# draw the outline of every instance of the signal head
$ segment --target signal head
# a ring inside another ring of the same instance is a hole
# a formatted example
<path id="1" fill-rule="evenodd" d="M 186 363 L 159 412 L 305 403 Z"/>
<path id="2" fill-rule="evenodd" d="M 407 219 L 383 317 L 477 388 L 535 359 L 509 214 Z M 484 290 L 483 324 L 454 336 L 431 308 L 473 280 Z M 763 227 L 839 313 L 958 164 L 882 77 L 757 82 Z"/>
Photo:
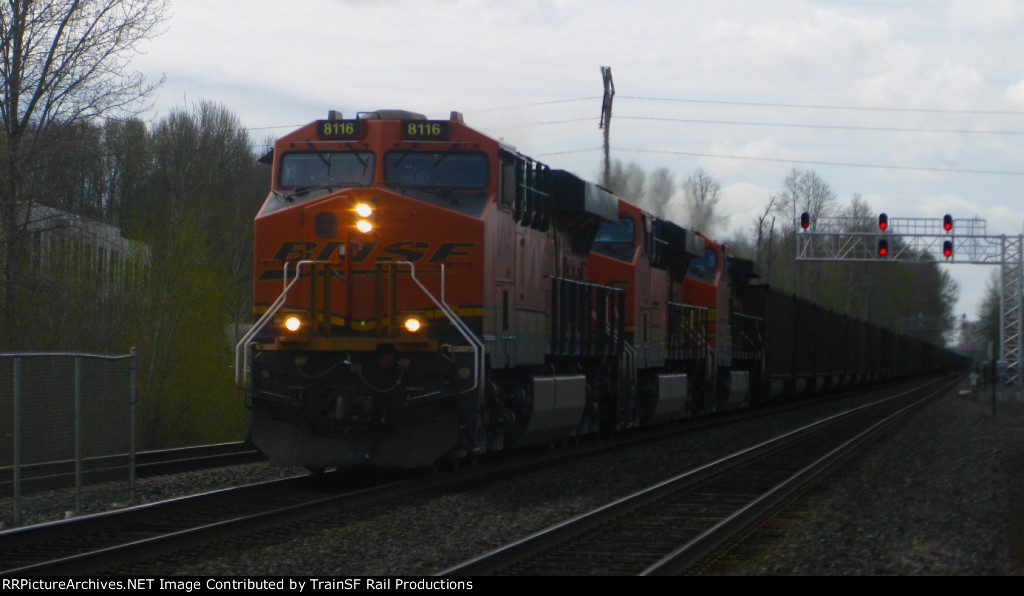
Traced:
<path id="1" fill-rule="evenodd" d="M 888 225 L 888 221 L 887 214 L 883 213 L 878 216 L 878 225 L 879 229 L 883 231 L 887 229 Z"/>
<path id="2" fill-rule="evenodd" d="M 878 242 L 878 256 L 882 257 L 887 256 L 888 252 L 888 241 L 885 239 L 880 239 Z"/>
<path id="3" fill-rule="evenodd" d="M 810 222 L 810 216 L 808 212 L 803 212 L 800 217 L 800 224 L 801 228 L 805 230 L 808 229 Z"/>
<path id="4" fill-rule="evenodd" d="M 946 232 L 951 232 L 953 225 L 953 220 L 950 214 L 946 214 L 943 218 L 943 227 Z"/>
<path id="5" fill-rule="evenodd" d="M 943 244 L 943 256 L 948 259 L 952 256 L 953 250 L 953 246 L 952 241 L 946 240 Z"/>

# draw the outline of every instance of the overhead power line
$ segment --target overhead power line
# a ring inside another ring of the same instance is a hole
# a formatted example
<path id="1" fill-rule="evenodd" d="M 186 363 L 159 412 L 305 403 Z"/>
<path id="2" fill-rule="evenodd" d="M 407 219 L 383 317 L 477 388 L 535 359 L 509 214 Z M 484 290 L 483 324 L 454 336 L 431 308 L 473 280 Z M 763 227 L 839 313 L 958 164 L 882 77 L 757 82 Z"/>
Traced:
<path id="1" fill-rule="evenodd" d="M 463 110 L 464 114 L 504 110 L 517 109 L 563 103 L 569 103 L 602 99 L 601 95 L 586 97 L 546 101 L 506 106 L 501 106 L 489 108 L 484 108 L 472 110 Z"/>
<path id="2" fill-rule="evenodd" d="M 536 154 L 536 157 L 545 157 L 568 154 L 588 152 L 595 151 L 599 151 L 603 149 L 603 147 L 594 147 L 571 150 L 552 152 L 542 153 Z"/>
<path id="3" fill-rule="evenodd" d="M 847 162 L 837 162 L 791 159 L 755 157 L 745 156 L 712 154 L 669 150 L 641 149 L 615 147 L 618 151 L 700 157 L 797 164 L 880 169 L 910 171 L 923 171 L 943 173 L 1024 176 L 1024 171 L 963 169 L 955 168 L 942 168 L 890 165 Z"/>
<path id="4" fill-rule="evenodd" d="M 890 165 L 847 162 L 836 162 L 809 160 L 774 158 L 728 155 L 668 150 L 626 148 L 613 146 L 612 149 L 625 152 L 674 155 L 709 158 L 784 163 L 799 165 L 811 165 L 866 168 L 911 171 L 921 171 L 954 174 L 1024 176 L 1024 171 L 963 169 Z M 578 149 L 534 154 L 537 158 L 588 152 L 599 151 L 603 148 L 598 146 Z"/>
<path id="5" fill-rule="evenodd" d="M 983 130 L 961 129 L 940 129 L 893 127 L 838 125 L 790 123 L 779 123 L 693 119 L 687 119 L 660 117 L 628 116 L 616 116 L 620 119 L 631 120 L 643 120 L 701 124 L 773 127 L 808 128 L 878 132 L 944 133 L 959 134 L 1024 135 L 1024 131 L 1012 130 Z"/>
<path id="6" fill-rule="evenodd" d="M 731 121 L 700 119 L 690 119 L 650 116 L 625 116 L 617 115 L 618 119 L 628 120 L 670 122 L 697 124 L 797 128 L 844 130 L 874 132 L 898 132 L 921 133 L 1013 135 L 1024 135 L 1024 130 L 988 130 L 966 129 L 946 129 L 864 126 L 816 124 L 759 122 L 753 121 Z M 548 125 L 581 122 L 599 120 L 592 117 L 536 122 L 539 125 Z"/>
<path id="7" fill-rule="evenodd" d="M 749 107 L 763 107 L 805 109 L 866 111 L 905 112 L 986 115 L 1003 115 L 1024 116 L 1024 111 L 1004 110 L 975 110 L 928 108 L 906 108 L 832 105 L 802 104 L 771 103 L 765 102 L 749 102 L 725 100 L 715 100 L 684 98 L 675 98 L 632 96 L 622 95 L 620 99 L 628 99 L 646 101 L 670 102 L 744 106 Z"/>

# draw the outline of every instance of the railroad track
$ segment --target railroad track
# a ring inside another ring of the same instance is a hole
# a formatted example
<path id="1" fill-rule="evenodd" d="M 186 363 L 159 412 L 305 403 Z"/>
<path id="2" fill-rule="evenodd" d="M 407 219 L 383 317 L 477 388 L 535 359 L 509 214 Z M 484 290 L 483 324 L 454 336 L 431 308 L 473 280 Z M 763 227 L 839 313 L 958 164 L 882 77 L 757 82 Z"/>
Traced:
<path id="1" fill-rule="evenodd" d="M 333 509 L 340 503 L 355 503 L 361 498 L 376 500 L 402 489 L 403 482 L 389 484 L 379 476 L 361 478 L 343 489 L 318 477 L 305 476 L 228 489 L 67 520 L 25 527 L 0 533 L 0 576 L 39 575 L 77 575 L 106 570 L 148 557 L 156 556 L 233 536 L 287 524 L 296 519 L 304 519 Z"/>
<path id="2" fill-rule="evenodd" d="M 301 527 L 323 528 L 359 521 L 366 505 L 382 503 L 388 499 L 463 483 L 471 490 L 489 477 L 501 477 L 603 452 L 612 451 L 678 434 L 680 429 L 668 427 L 623 434 L 608 440 L 582 443 L 552 451 L 542 450 L 509 457 L 505 454 L 483 465 L 434 476 L 329 474 L 254 485 L 21 528 L 0 533 L 0 575 L 74 575 L 90 573 L 121 573 L 150 574 L 182 553 L 186 560 L 204 546 L 270 529 L 272 533 L 301 533 Z M 708 427 L 727 423 L 728 416 L 715 419 L 699 420 L 684 426 L 684 432 L 700 432 Z M 749 419 L 749 411 L 737 418 Z"/>
<path id="3" fill-rule="evenodd" d="M 828 473 L 897 421 L 955 384 L 944 381 L 836 415 L 704 466 L 445 571 L 441 575 L 671 575 L 685 572 Z"/>
<path id="4" fill-rule="evenodd" d="M 171 449 L 139 452 L 136 456 L 136 476 L 141 478 L 222 466 L 264 461 L 265 457 L 244 441 Z M 21 494 L 26 495 L 54 489 L 75 486 L 76 462 L 71 460 L 49 462 L 23 465 L 20 470 L 19 487 Z M 83 458 L 81 464 L 83 482 L 89 484 L 126 480 L 128 476 L 128 454 Z M 0 467 L 0 496 L 8 496 L 13 493 L 14 475 L 12 467 Z"/>

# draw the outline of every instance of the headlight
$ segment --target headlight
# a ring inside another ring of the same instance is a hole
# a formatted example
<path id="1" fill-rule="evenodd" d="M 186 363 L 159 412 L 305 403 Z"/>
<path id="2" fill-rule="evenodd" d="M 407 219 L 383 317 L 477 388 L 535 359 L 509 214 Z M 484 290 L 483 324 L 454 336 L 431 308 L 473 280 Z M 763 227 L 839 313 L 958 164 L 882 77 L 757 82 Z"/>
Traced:
<path id="1" fill-rule="evenodd" d="M 415 333 L 419 331 L 423 326 L 422 322 L 419 318 L 415 317 L 409 317 L 404 321 L 403 325 L 406 330 L 411 333 Z"/>
<path id="2" fill-rule="evenodd" d="M 374 210 L 368 203 L 357 203 L 352 211 L 360 218 L 355 225 L 356 229 L 361 233 L 366 234 L 373 230 L 373 225 L 372 218 Z"/>
<path id="3" fill-rule="evenodd" d="M 301 319 L 296 316 L 290 316 L 285 319 L 284 324 L 285 328 L 292 332 L 298 331 L 302 324 Z"/>

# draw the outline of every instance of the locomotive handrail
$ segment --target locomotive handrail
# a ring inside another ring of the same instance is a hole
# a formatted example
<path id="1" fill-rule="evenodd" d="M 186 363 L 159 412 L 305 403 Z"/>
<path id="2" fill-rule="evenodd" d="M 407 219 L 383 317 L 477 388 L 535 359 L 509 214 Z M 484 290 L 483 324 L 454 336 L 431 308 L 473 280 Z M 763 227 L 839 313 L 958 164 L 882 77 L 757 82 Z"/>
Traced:
<path id="1" fill-rule="evenodd" d="M 624 318 L 624 290 L 607 285 L 549 275 L 544 276 L 552 281 L 552 316 L 550 344 L 551 355 L 606 355 L 610 352 L 617 353 L 622 350 L 618 345 L 618 329 Z"/>
<path id="2" fill-rule="evenodd" d="M 628 379 L 633 383 L 638 377 L 637 373 L 638 367 L 638 355 L 635 347 L 627 341 L 622 342 L 624 355 L 620 360 L 620 373 L 623 377 L 628 375 Z"/>
<path id="3" fill-rule="evenodd" d="M 688 351 L 692 349 L 705 351 L 710 356 L 710 343 L 707 335 L 708 331 L 707 326 L 709 322 L 707 318 L 710 308 L 669 301 L 668 304 L 670 309 L 674 309 L 684 313 L 688 312 L 701 317 L 701 321 L 692 321 L 685 317 L 679 323 L 681 328 L 686 334 L 685 338 L 688 344 L 693 344 L 693 347 L 684 347 L 676 346 L 677 349 L 682 349 Z"/>
<path id="4" fill-rule="evenodd" d="M 248 355 L 249 342 L 263 329 L 283 305 L 292 286 L 301 278 L 300 269 L 303 264 L 312 265 L 317 261 L 305 260 L 297 263 L 295 269 L 296 275 L 292 281 L 288 282 L 288 271 L 290 263 L 285 262 L 283 270 L 283 291 L 276 300 L 235 346 L 235 379 L 236 385 L 246 390 L 250 389 L 251 380 L 249 375 L 250 369 Z"/>
<path id="5" fill-rule="evenodd" d="M 395 264 L 404 264 L 410 266 L 410 277 L 436 306 L 441 310 L 452 324 L 473 348 L 474 356 L 474 384 L 465 392 L 479 390 L 480 405 L 482 408 L 484 394 L 483 389 L 484 385 L 481 381 L 484 371 L 483 357 L 485 348 L 483 343 L 451 308 L 444 302 L 436 298 L 419 280 L 416 276 L 414 263 L 408 261 L 396 261 Z M 441 290 L 443 296 L 445 287 L 443 274 L 444 270 L 442 264 L 442 277 Z"/>

